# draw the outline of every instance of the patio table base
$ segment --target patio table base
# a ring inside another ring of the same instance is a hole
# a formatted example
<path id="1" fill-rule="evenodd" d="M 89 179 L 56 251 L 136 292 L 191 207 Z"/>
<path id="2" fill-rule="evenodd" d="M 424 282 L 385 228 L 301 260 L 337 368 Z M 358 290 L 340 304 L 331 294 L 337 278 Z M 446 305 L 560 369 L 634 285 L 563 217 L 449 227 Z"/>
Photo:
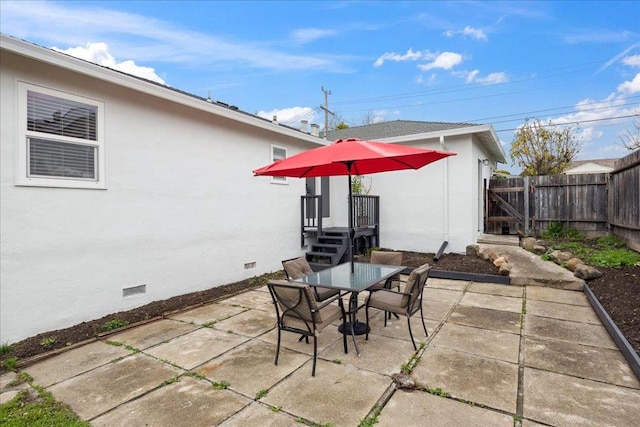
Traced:
<path id="1" fill-rule="evenodd" d="M 354 327 L 354 335 L 363 335 L 367 333 L 368 332 L 366 323 L 355 321 L 357 322 L 353 323 Z M 352 322 L 346 322 L 344 329 L 342 324 L 338 328 L 338 329 L 340 333 L 350 335 L 351 333 L 351 328 Z"/>

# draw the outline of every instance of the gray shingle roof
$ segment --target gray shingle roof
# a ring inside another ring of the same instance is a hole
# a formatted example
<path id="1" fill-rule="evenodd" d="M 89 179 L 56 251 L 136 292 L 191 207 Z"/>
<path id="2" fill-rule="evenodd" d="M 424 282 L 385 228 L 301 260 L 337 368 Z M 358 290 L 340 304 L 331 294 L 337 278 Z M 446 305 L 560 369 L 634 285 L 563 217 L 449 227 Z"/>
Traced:
<path id="1" fill-rule="evenodd" d="M 332 141 L 337 139 L 358 138 L 365 140 L 371 140 L 418 134 L 475 126 L 479 124 L 463 123 L 431 122 L 419 121 L 395 120 L 360 126 L 343 129 L 328 131 L 326 139 Z"/>

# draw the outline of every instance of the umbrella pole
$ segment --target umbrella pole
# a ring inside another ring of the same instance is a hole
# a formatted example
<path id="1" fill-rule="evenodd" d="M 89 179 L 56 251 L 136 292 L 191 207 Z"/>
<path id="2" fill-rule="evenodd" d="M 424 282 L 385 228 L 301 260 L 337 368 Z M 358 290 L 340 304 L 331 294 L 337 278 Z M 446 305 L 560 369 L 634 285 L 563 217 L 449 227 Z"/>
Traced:
<path id="1" fill-rule="evenodd" d="M 352 162 L 347 162 L 348 172 L 348 197 L 349 215 L 348 219 L 349 237 L 349 249 L 351 268 L 351 273 L 355 272 L 354 271 L 354 262 L 353 243 L 354 235 L 355 235 L 353 227 L 353 215 L 352 196 L 351 173 L 351 168 Z"/>

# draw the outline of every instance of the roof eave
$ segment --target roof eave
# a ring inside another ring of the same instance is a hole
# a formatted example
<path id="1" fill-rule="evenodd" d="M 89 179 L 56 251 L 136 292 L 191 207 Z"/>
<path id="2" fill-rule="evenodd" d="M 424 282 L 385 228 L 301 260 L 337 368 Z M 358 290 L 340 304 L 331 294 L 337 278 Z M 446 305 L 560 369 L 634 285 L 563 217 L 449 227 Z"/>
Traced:
<path id="1" fill-rule="evenodd" d="M 507 163 L 506 155 L 492 125 L 488 124 L 479 125 L 429 132 L 401 136 L 388 138 L 380 138 L 381 141 L 396 143 L 404 143 L 420 139 L 424 139 L 446 137 L 470 134 L 474 134 L 478 135 L 480 142 L 487 150 L 496 162 L 503 163 Z"/>
<path id="2" fill-rule="evenodd" d="M 118 72 L 83 60 L 20 40 L 0 33 L 0 47 L 4 50 L 55 66 L 88 76 L 142 93 L 169 101 L 252 126 L 302 140 L 317 145 L 327 145 L 327 141 L 318 137 L 290 128 L 281 126 L 270 121 L 239 111 L 232 110 L 216 104 L 207 102 L 127 74 Z"/>

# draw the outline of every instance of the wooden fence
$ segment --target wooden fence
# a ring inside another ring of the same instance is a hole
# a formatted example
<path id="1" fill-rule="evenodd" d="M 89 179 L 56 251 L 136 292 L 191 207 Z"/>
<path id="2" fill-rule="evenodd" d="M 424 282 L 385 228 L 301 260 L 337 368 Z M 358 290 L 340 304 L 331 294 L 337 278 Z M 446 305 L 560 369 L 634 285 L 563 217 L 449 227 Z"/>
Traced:
<path id="1" fill-rule="evenodd" d="M 611 175 L 608 203 L 609 207 L 608 216 L 612 233 L 626 241 L 628 245 L 636 251 L 640 251 L 640 150 L 637 150 L 633 153 L 615 162 L 614 170 Z"/>
<path id="2" fill-rule="evenodd" d="M 487 191 L 485 217 L 485 232 L 497 234 L 514 234 L 519 233 L 536 236 L 547 229 L 551 223 L 560 223 L 566 228 L 572 228 L 591 236 L 600 236 L 612 233 L 622 238 L 634 249 L 640 250 L 640 149 L 630 155 L 617 161 L 614 170 L 611 174 L 597 174 L 515 177 L 491 180 Z"/>

